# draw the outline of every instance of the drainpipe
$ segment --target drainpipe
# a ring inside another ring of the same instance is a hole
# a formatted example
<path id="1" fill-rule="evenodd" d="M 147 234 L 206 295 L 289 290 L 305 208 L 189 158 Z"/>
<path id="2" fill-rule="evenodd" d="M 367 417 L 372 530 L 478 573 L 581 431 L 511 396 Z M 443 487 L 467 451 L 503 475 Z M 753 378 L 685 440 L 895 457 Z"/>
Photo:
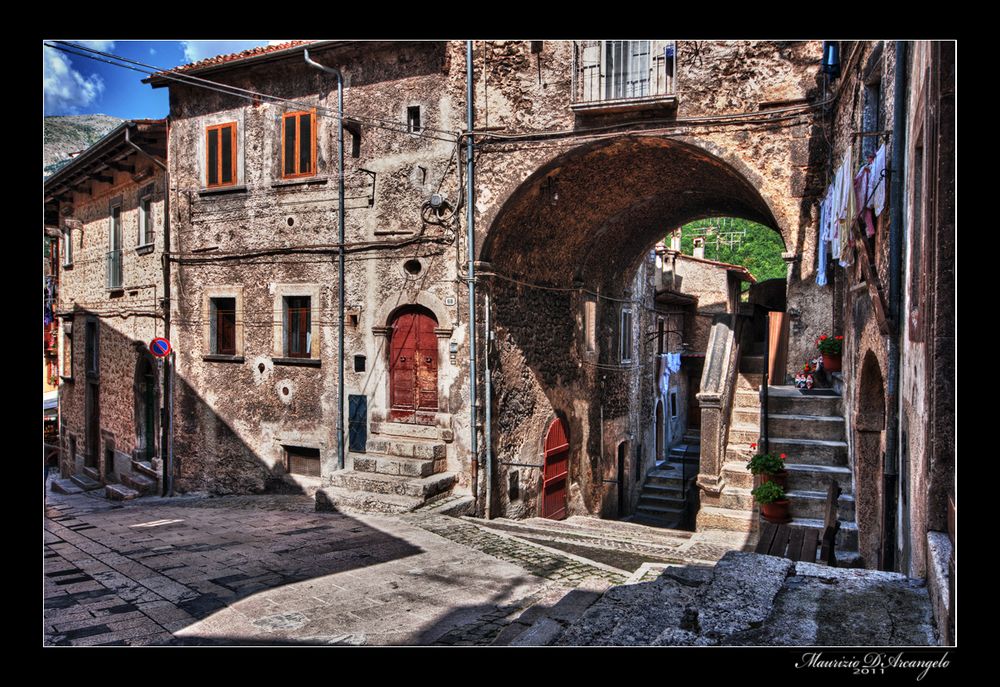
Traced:
<path id="1" fill-rule="evenodd" d="M 478 512 L 478 477 L 477 473 L 478 460 L 476 393 L 476 338 L 475 315 L 475 279 L 474 266 L 475 252 L 474 219 L 474 140 L 471 133 L 474 127 L 473 99 L 474 95 L 473 83 L 472 40 L 466 44 L 467 72 L 467 146 L 466 150 L 467 182 L 467 234 L 469 311 L 470 411 L 470 430 L 471 436 L 470 449 L 473 459 L 473 495 Z"/>
<path id="2" fill-rule="evenodd" d="M 896 520 L 898 505 L 899 448 L 898 444 L 899 404 L 898 392 L 899 382 L 900 341 L 902 328 L 902 290 L 903 179 L 906 136 L 906 100 L 908 93 L 906 84 L 907 42 L 897 40 L 895 50 L 894 108 L 893 118 L 890 199 L 889 271 L 889 317 L 892 324 L 888 345 L 886 404 L 887 415 L 886 434 L 886 450 L 883 469 L 883 502 L 882 525 L 883 537 L 880 566 L 882 570 L 893 571 L 896 567 Z"/>
<path id="3" fill-rule="evenodd" d="M 335 76 L 337 80 L 338 106 L 338 227 L 338 305 L 339 309 L 338 342 L 338 401 L 337 424 L 337 446 L 338 470 L 343 470 L 345 465 L 344 444 L 344 339 L 345 313 L 345 259 L 344 255 L 345 231 L 344 129 L 343 90 L 343 75 L 338 69 L 322 65 L 310 59 L 308 49 L 304 49 L 304 59 L 307 64 Z"/>
<path id="4" fill-rule="evenodd" d="M 170 269 L 168 256 L 170 247 L 170 199 L 169 168 L 130 140 L 129 129 L 127 124 L 124 131 L 126 144 L 148 158 L 164 171 L 164 223 L 163 230 L 164 252 L 162 256 L 162 272 L 164 300 L 164 338 L 170 340 L 171 328 Z M 167 457 L 164 463 L 163 488 L 165 496 L 173 496 L 173 379 L 175 364 L 175 352 L 172 351 L 168 357 L 164 359 L 162 370 L 161 388 L 166 390 L 167 396 L 165 403 L 166 413 L 164 430 L 166 439 L 161 445 L 165 444 Z M 167 144 L 169 148 L 169 119 L 166 123 L 167 131 Z"/>
<path id="5" fill-rule="evenodd" d="M 491 433 L 492 411 L 492 384 L 490 362 L 490 351 L 493 334 L 491 326 L 491 301 L 489 291 L 484 296 L 486 340 L 484 355 L 485 368 L 484 373 L 485 382 L 484 397 L 485 406 L 484 439 L 486 454 L 486 492 L 485 515 L 487 519 L 491 519 L 492 515 L 491 509 L 492 477 L 492 440 Z"/>

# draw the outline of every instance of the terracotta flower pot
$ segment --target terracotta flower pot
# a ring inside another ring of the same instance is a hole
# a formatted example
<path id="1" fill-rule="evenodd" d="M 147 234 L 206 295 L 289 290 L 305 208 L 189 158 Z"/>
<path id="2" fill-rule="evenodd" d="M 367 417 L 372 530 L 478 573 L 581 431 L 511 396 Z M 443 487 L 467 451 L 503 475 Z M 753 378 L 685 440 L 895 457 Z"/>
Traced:
<path id="1" fill-rule="evenodd" d="M 778 524 L 787 523 L 791 521 L 789 510 L 789 502 L 786 498 L 769 503 L 761 504 L 761 511 L 763 516 L 766 521 Z"/>
<path id="2" fill-rule="evenodd" d="M 828 372 L 836 372 L 841 371 L 841 367 L 842 355 L 831 355 L 824 353 L 822 354 L 823 368 Z"/>
<path id="3" fill-rule="evenodd" d="M 784 490 L 787 488 L 787 480 L 788 474 L 787 470 L 783 470 L 776 473 L 762 473 L 760 483 L 762 484 L 769 481 L 774 482 Z"/>

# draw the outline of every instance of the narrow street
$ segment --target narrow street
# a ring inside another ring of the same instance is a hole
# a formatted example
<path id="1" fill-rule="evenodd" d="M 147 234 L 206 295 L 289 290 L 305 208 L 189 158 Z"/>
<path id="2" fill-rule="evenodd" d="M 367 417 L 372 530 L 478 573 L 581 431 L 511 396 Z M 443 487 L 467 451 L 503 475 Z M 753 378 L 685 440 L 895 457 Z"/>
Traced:
<path id="1" fill-rule="evenodd" d="M 149 498 L 119 504 L 88 494 L 65 495 L 47 491 L 45 529 L 45 643 L 51 645 L 246 644 L 306 643 L 325 644 L 490 644 L 519 617 L 525 630 L 523 612 L 534 605 L 549 609 L 575 590 L 574 596 L 559 607 L 567 621 L 580 616 L 608 586 L 656 573 L 656 560 L 684 560 L 683 548 L 693 556 L 706 555 L 705 543 L 691 550 L 690 535 L 643 542 L 614 533 L 620 523 L 608 523 L 602 536 L 565 522 L 547 534 L 537 528 L 491 523 L 491 532 L 469 520 L 427 512 L 399 516 L 353 515 L 314 512 L 313 500 L 300 495 Z M 727 548 L 718 545 L 706 550 L 720 557 Z M 605 562 L 584 557 L 599 550 Z"/>

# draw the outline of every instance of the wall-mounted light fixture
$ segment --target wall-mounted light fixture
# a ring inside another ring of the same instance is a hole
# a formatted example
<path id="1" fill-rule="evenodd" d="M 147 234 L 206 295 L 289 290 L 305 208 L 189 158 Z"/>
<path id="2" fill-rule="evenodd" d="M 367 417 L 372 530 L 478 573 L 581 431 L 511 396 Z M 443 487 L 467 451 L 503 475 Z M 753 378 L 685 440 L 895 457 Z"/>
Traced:
<path id="1" fill-rule="evenodd" d="M 823 49 L 822 72 L 828 74 L 831 80 L 836 79 L 840 74 L 839 41 L 824 41 Z"/>

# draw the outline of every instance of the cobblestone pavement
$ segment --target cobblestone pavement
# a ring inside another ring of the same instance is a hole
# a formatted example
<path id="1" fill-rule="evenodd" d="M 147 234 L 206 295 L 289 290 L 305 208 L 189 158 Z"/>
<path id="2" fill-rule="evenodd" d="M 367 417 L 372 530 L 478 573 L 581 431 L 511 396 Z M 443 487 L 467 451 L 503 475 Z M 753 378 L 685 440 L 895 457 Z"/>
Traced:
<path id="1" fill-rule="evenodd" d="M 245 644 L 487 644 L 536 602 L 551 603 L 576 587 L 600 589 L 623 582 L 625 576 L 485 531 L 461 519 L 430 513 L 390 516 L 314 512 L 312 500 L 302 495 L 144 498 L 119 505 L 90 494 L 66 495 L 47 492 L 44 546 L 45 645 Z"/>

